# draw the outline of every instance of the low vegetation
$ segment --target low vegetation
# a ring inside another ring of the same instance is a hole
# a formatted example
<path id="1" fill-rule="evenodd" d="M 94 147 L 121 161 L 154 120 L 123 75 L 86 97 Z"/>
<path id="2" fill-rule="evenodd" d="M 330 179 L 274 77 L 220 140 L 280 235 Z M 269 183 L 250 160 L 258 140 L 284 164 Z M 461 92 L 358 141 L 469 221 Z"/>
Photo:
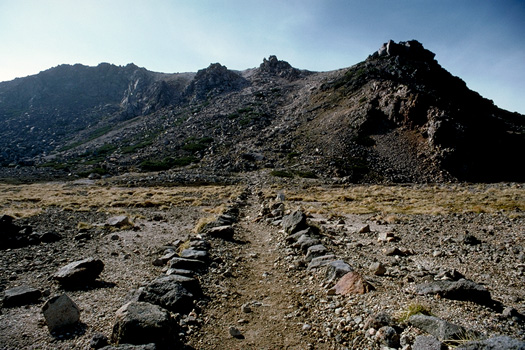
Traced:
<path id="1" fill-rule="evenodd" d="M 443 185 L 399 185 L 395 186 L 379 185 L 360 185 L 345 187 L 336 186 L 332 187 L 284 188 L 277 186 L 271 190 L 273 194 L 282 191 L 286 194 L 286 199 L 295 203 L 310 212 L 331 215 L 381 213 L 385 215 L 396 214 L 419 214 L 442 215 L 450 213 L 464 213 L 468 212 L 481 213 L 491 213 L 502 211 L 517 215 L 525 211 L 525 190 L 518 184 L 445 184 Z"/>
<path id="2" fill-rule="evenodd" d="M 127 208 L 136 208 L 153 207 L 164 209 L 176 206 L 210 206 L 215 207 L 219 203 L 236 197 L 240 194 L 242 189 L 236 186 L 160 187 L 151 187 L 131 188 L 65 183 L 43 183 L 45 184 L 16 185 L 0 184 L 0 212 L 16 217 L 26 217 L 38 214 L 50 207 L 58 207 L 65 211 L 83 211 L 100 210 L 118 213 Z"/>

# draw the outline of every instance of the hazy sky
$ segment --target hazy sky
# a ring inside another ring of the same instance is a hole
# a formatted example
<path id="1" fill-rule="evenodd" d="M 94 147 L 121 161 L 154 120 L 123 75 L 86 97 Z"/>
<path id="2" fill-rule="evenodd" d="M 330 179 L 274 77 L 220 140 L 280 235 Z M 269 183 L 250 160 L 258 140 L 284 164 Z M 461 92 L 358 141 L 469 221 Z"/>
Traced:
<path id="1" fill-rule="evenodd" d="M 122 66 L 132 62 L 153 71 L 174 72 L 197 71 L 217 61 L 231 69 L 244 69 L 258 66 L 266 56 L 274 55 L 297 68 L 322 71 L 348 67 L 361 61 L 391 38 L 396 41 L 419 40 L 428 49 L 434 52 L 439 63 L 447 70 L 465 80 L 470 88 L 491 99 L 500 107 L 525 114 L 525 0 L 235 0 L 0 0 L 0 82 L 29 75 L 64 63 L 94 65 L 104 61 Z"/>

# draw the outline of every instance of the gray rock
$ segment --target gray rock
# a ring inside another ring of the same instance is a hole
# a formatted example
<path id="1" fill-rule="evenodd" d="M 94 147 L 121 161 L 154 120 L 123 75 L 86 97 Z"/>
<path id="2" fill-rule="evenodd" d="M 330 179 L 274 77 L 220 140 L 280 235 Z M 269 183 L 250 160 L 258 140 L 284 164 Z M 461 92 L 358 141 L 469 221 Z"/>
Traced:
<path id="1" fill-rule="evenodd" d="M 340 278 L 349 272 L 353 270 L 350 265 L 345 262 L 342 260 L 336 260 L 331 262 L 327 265 L 326 274 L 326 278 L 329 283 L 330 283 Z"/>
<path id="2" fill-rule="evenodd" d="M 298 241 L 291 246 L 294 248 L 298 248 L 305 252 L 312 246 L 320 244 L 320 240 L 317 239 L 307 235 L 303 235 L 297 240 Z"/>
<path id="3" fill-rule="evenodd" d="M 62 329 L 76 324 L 80 319 L 80 310 L 78 307 L 66 294 L 64 294 L 51 298 L 45 303 L 42 309 L 45 320 L 50 332 L 56 332 Z"/>
<path id="4" fill-rule="evenodd" d="M 166 271 L 166 275 L 177 275 L 189 277 L 193 277 L 195 274 L 195 272 L 190 270 L 176 269 L 170 268 Z"/>
<path id="5" fill-rule="evenodd" d="M 25 285 L 16 287 L 5 290 L 4 294 L 3 303 L 3 307 L 9 307 L 25 305 L 37 302 L 42 295 L 41 291 L 32 287 Z"/>
<path id="6" fill-rule="evenodd" d="M 118 216 L 112 217 L 106 221 L 106 225 L 121 228 L 127 226 L 132 226 L 132 224 L 128 216 L 122 215 Z"/>
<path id="7" fill-rule="evenodd" d="M 286 243 L 291 244 L 295 243 L 300 238 L 303 236 L 311 236 L 311 231 L 309 227 L 308 229 L 302 230 L 289 235 L 285 239 Z"/>
<path id="8" fill-rule="evenodd" d="M 170 249 L 170 251 L 166 252 L 163 256 L 158 258 L 153 261 L 153 265 L 156 266 L 162 266 L 166 265 L 168 261 L 177 255 L 177 254 L 174 250 Z"/>
<path id="9" fill-rule="evenodd" d="M 170 269 L 178 269 L 196 271 L 201 271 L 205 269 L 206 269 L 206 265 L 203 261 L 194 259 L 190 259 L 178 257 L 175 257 L 169 261 L 168 265 Z"/>
<path id="10" fill-rule="evenodd" d="M 219 238 L 227 240 L 232 240 L 234 235 L 234 230 L 233 226 L 227 225 L 223 226 L 219 226 L 210 228 L 207 232 L 211 237 Z"/>
<path id="11" fill-rule="evenodd" d="M 435 337 L 433 336 L 417 336 L 413 345 L 412 346 L 412 350 L 445 350 L 447 347 Z"/>
<path id="12" fill-rule="evenodd" d="M 373 263 L 372 263 L 369 268 L 370 272 L 371 272 L 375 275 L 379 276 L 383 276 L 386 272 L 386 268 L 381 263 L 377 262 Z"/>
<path id="13" fill-rule="evenodd" d="M 404 256 L 405 254 L 398 248 L 396 247 L 392 247 L 384 250 L 386 256 Z"/>
<path id="14" fill-rule="evenodd" d="M 180 257 L 184 258 L 200 260 L 204 261 L 208 259 L 208 252 L 204 250 L 200 250 L 191 248 L 187 248 L 189 249 L 185 249 L 180 253 Z"/>
<path id="15" fill-rule="evenodd" d="M 154 343 L 158 345 L 168 346 L 172 347 L 179 343 L 178 338 L 178 326 L 176 320 L 172 318 L 168 311 L 159 306 L 144 302 L 130 302 L 121 307 L 116 313 L 116 320 L 113 329 L 111 340 L 116 344 L 147 344 Z"/>
<path id="16" fill-rule="evenodd" d="M 454 340 L 459 339 L 468 332 L 462 327 L 451 323 L 442 319 L 433 316 L 429 316 L 420 314 L 416 314 L 409 318 L 409 323 L 418 328 L 434 336 L 440 340 Z"/>
<path id="17" fill-rule="evenodd" d="M 334 261 L 336 257 L 332 254 L 327 254 L 329 255 L 325 255 L 314 258 L 311 261 L 308 265 L 307 270 L 311 270 L 319 268 L 327 265 Z"/>
<path id="18" fill-rule="evenodd" d="M 85 285 L 93 282 L 100 274 L 104 268 L 104 264 L 100 259 L 89 258 L 71 263 L 59 269 L 52 277 L 64 286 L 72 287 L 73 286 Z"/>
<path id="19" fill-rule="evenodd" d="M 92 338 L 90 342 L 90 348 L 95 349 L 99 349 L 105 347 L 109 344 L 109 341 L 108 337 L 101 333 L 95 333 Z"/>
<path id="20" fill-rule="evenodd" d="M 365 329 L 373 328 L 378 329 L 382 327 L 388 326 L 392 326 L 393 322 L 391 317 L 388 313 L 384 312 L 380 312 L 373 314 L 366 320 L 365 325 Z"/>
<path id="21" fill-rule="evenodd" d="M 233 337 L 239 339 L 244 339 L 244 337 L 240 330 L 235 327 L 231 326 L 230 328 L 229 326 L 229 334 Z"/>
<path id="22" fill-rule="evenodd" d="M 172 312 L 184 314 L 188 313 L 194 308 L 193 301 L 196 297 L 202 294 L 199 283 L 196 279 L 188 277 L 176 275 L 169 275 L 160 277 L 154 280 L 142 289 L 138 297 L 138 301 L 143 301 L 158 305 Z"/>
<path id="23" fill-rule="evenodd" d="M 306 261 L 310 261 L 315 258 L 318 257 L 325 255 L 328 251 L 328 250 L 325 246 L 321 244 L 317 244 L 317 245 L 310 246 L 307 250 L 307 255 L 306 253 L 305 259 Z"/>
<path id="24" fill-rule="evenodd" d="M 307 228 L 306 216 L 303 212 L 299 211 L 295 211 L 290 214 L 283 217 L 282 226 L 285 231 L 289 234 L 292 234 L 299 231 L 303 230 Z"/>
<path id="25" fill-rule="evenodd" d="M 420 284 L 415 286 L 416 293 L 421 295 L 432 294 L 437 294 L 444 298 L 458 300 L 468 300 L 483 304 L 489 303 L 492 299 L 489 291 L 484 287 L 470 280 L 465 279 L 461 279 L 457 281 L 440 280 L 442 281 L 434 281 L 427 283 Z"/>
<path id="26" fill-rule="evenodd" d="M 394 328 L 389 326 L 384 326 L 379 329 L 376 334 L 376 338 L 381 344 L 385 345 L 390 348 L 398 348 L 400 344 L 399 341 L 399 336 Z"/>
<path id="27" fill-rule="evenodd" d="M 525 350 L 525 342 L 506 336 L 499 336 L 480 341 L 473 341 L 465 344 L 456 348 L 458 350 Z"/>

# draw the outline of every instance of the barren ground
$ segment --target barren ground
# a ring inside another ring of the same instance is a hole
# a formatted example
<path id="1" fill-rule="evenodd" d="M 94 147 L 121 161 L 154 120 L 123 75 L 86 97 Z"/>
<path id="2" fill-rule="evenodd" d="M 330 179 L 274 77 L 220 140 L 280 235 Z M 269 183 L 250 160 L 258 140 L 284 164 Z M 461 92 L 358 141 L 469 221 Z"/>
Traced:
<path id="1" fill-rule="evenodd" d="M 379 347 L 364 327 L 367 317 L 382 310 L 396 317 L 412 304 L 426 305 L 434 315 L 488 335 L 504 334 L 525 340 L 525 326 L 488 307 L 472 303 L 414 295 L 410 290 L 415 284 L 452 269 L 487 287 L 495 300 L 525 314 L 524 268 L 525 260 L 525 192 L 520 184 L 442 186 L 442 192 L 436 186 L 372 187 L 339 188 L 302 185 L 256 183 L 248 188 L 249 197 L 241 208 L 241 221 L 235 226 L 235 241 L 212 240 L 211 255 L 216 263 L 200 278 L 206 297 L 186 338 L 186 344 L 196 349 L 363 349 Z M 161 274 L 161 268 L 152 265 L 153 260 L 163 254 L 163 247 L 179 239 L 186 240 L 199 220 L 216 214 L 240 193 L 241 187 L 161 188 L 120 188 L 108 184 L 79 183 L 75 184 L 2 185 L 0 207 L 3 212 L 19 217 L 17 224 L 28 223 L 36 230 L 55 230 L 64 236 L 57 242 L 0 251 L 0 291 L 24 284 L 32 285 L 51 296 L 63 292 L 50 277 L 58 268 L 70 262 L 90 256 L 102 259 L 105 265 L 100 284 L 84 290 L 67 292 L 82 310 L 81 324 L 74 333 L 56 338 L 48 333 L 41 311 L 43 303 L 15 308 L 2 308 L 0 316 L 0 349 L 87 349 L 94 333 L 110 336 L 116 310 L 122 306 L 130 292 Z M 307 271 L 302 261 L 304 256 L 284 243 L 285 234 L 277 227 L 257 219 L 262 204 L 272 200 L 279 191 L 284 191 L 286 210 L 301 208 L 310 214 L 310 222 L 322 228 L 323 242 L 337 257 L 346 261 L 376 287 L 375 291 L 362 295 L 341 297 L 328 295 L 323 271 Z M 116 213 L 132 217 L 135 229 L 111 230 L 97 226 Z M 413 250 L 414 254 L 406 257 L 385 256 L 384 250 L 392 246 Z M 368 269 L 371 262 L 382 262 L 388 270 L 384 276 L 375 276 Z M 381 243 L 376 240 L 379 232 L 394 231 L 397 242 Z M 476 236 L 483 242 L 475 246 L 464 245 L 461 240 L 466 233 Z M 228 332 L 230 326 L 238 327 L 245 339 L 234 339 Z M 82 227 L 92 236 L 90 240 L 75 240 Z M 409 327 L 405 329 L 406 337 L 417 335 L 418 331 Z M 359 229 L 370 224 L 371 233 L 358 233 Z M 243 312 L 242 305 L 248 305 L 252 312 Z M 434 202 L 433 210 L 420 208 L 427 208 L 428 202 Z M 365 206 L 354 206 L 367 201 L 373 199 Z M 473 204 L 466 198 L 479 198 Z"/>

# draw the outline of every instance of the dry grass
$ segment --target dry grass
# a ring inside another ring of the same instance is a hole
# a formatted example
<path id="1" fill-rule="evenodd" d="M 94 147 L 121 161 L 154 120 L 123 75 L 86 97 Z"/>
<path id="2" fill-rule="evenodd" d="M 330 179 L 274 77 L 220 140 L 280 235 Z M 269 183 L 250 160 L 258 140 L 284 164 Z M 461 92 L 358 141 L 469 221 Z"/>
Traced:
<path id="1" fill-rule="evenodd" d="M 161 209 L 165 209 L 175 206 L 216 206 L 230 199 L 235 199 L 243 190 L 237 186 L 160 187 L 127 188 L 119 187 L 106 187 L 94 185 L 67 183 L 44 183 L 42 184 L 18 185 L 0 184 L 0 213 L 18 217 L 25 217 L 35 215 L 50 207 L 57 207 L 67 211 L 79 211 L 102 210 L 109 212 L 119 213 L 128 208 L 153 207 Z"/>
<path id="2" fill-rule="evenodd" d="M 390 220 L 396 220 L 395 214 L 427 214 L 434 215 L 471 212 L 478 213 L 492 213 L 500 211 L 517 214 L 525 212 L 525 191 L 520 184 L 448 184 L 446 185 L 409 185 L 405 186 L 363 185 L 347 187 L 312 187 L 304 189 L 289 189 L 275 188 L 271 190 L 274 194 L 281 189 L 285 192 L 287 201 L 294 202 L 308 212 L 329 215 L 360 214 L 381 213 Z"/>

